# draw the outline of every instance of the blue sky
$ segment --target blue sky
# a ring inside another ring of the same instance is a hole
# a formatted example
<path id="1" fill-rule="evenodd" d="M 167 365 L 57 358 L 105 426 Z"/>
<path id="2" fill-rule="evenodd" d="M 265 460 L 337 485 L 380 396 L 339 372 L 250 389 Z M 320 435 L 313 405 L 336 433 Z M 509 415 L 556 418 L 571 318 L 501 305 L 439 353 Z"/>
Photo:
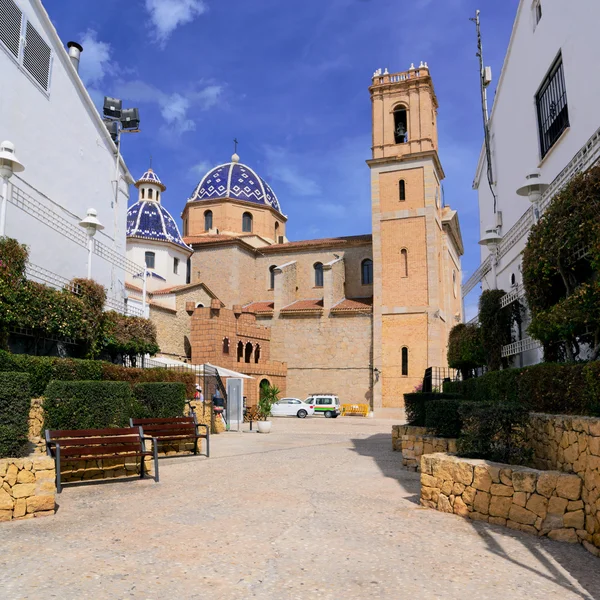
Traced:
<path id="1" fill-rule="evenodd" d="M 411 62 L 428 61 L 439 102 L 440 157 L 447 176 L 444 183 L 445 201 L 458 210 L 465 246 L 463 269 L 466 278 L 479 264 L 477 196 L 471 188 L 482 137 L 475 27 L 468 19 L 481 8 L 485 60 L 492 68 L 497 82 L 519 0 L 301 0 L 101 0 L 45 0 L 45 5 L 62 39 L 82 42 L 81 75 L 97 103 L 106 94 L 122 98 L 125 106 L 140 107 L 142 133 L 123 138 L 123 153 L 134 177 L 139 177 L 153 156 L 153 166 L 168 188 L 162 201 L 177 219 L 193 188 L 211 166 L 230 160 L 234 137 L 238 137 L 240 158 L 271 184 L 289 220 L 287 234 L 293 240 L 366 233 L 371 232 L 369 172 L 364 160 L 370 158 L 371 122 L 368 88 L 374 69 L 387 67 L 391 72 L 407 70 Z"/>

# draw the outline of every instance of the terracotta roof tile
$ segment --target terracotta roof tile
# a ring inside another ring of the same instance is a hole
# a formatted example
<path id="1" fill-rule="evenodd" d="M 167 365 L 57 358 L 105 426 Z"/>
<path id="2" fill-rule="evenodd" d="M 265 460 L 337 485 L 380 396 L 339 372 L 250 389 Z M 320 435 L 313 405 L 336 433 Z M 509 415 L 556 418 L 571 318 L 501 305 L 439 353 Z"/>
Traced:
<path id="1" fill-rule="evenodd" d="M 293 303 L 281 309 L 281 312 L 306 312 L 323 311 L 323 299 L 309 299 L 307 300 L 300 300 Z"/>
<path id="2" fill-rule="evenodd" d="M 372 312 L 373 297 L 368 298 L 346 298 L 337 304 L 332 309 L 333 312 Z"/>
<path id="3" fill-rule="evenodd" d="M 190 245 L 195 244 L 212 243 L 222 241 L 227 241 L 236 240 L 237 238 L 233 236 L 226 235 L 220 234 L 206 234 L 208 235 L 192 236 L 187 236 L 183 238 L 186 244 Z"/>
<path id="4" fill-rule="evenodd" d="M 289 242 L 282 244 L 275 244 L 260 249 L 261 252 L 278 251 L 282 251 L 305 248 L 316 247 L 341 247 L 345 245 L 350 245 L 354 243 L 368 243 L 372 241 L 372 234 L 363 234 L 365 235 L 349 236 L 334 238 L 326 238 L 310 240 L 305 240 L 293 242 Z"/>
<path id="5" fill-rule="evenodd" d="M 274 302 L 270 301 L 256 301 L 258 302 L 253 302 L 243 307 L 245 311 L 257 313 L 264 313 L 273 312 L 274 308 Z"/>
<path id="6" fill-rule="evenodd" d="M 143 291 L 143 289 L 142 288 L 128 282 L 126 282 L 125 285 L 126 288 L 142 293 Z"/>

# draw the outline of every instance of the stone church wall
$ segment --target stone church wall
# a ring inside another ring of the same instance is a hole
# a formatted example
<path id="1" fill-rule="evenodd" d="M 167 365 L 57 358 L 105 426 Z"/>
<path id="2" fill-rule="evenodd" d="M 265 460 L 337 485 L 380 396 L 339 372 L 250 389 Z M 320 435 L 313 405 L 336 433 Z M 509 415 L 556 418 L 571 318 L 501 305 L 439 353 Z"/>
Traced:
<path id="1" fill-rule="evenodd" d="M 338 394 L 342 403 L 370 403 L 371 385 L 371 350 L 372 322 L 371 315 L 362 315 L 338 317 L 298 316 L 273 319 L 271 325 L 271 354 L 287 364 L 287 395 L 304 399 L 311 393 L 328 392 Z"/>

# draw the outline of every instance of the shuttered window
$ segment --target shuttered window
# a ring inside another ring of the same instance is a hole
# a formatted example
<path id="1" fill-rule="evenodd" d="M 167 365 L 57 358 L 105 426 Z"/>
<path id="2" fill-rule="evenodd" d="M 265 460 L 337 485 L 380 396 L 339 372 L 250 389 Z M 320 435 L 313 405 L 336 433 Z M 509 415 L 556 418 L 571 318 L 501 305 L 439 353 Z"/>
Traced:
<path id="1" fill-rule="evenodd" d="M 0 40 L 15 58 L 19 58 L 20 41 L 21 35 L 22 13 L 13 0 L 0 0 Z"/>
<path id="2" fill-rule="evenodd" d="M 48 89 L 50 69 L 51 52 L 50 48 L 30 22 L 27 22 L 26 31 L 26 43 L 24 51 L 23 64 L 25 68 L 44 89 Z"/>
<path id="3" fill-rule="evenodd" d="M 49 88 L 52 54 L 51 48 L 32 24 L 28 21 L 23 19 L 23 14 L 13 0 L 0 0 L 0 42 L 19 62 L 20 66 L 47 92 Z M 20 50 L 23 36 L 24 37 L 23 50 L 21 54 Z"/>

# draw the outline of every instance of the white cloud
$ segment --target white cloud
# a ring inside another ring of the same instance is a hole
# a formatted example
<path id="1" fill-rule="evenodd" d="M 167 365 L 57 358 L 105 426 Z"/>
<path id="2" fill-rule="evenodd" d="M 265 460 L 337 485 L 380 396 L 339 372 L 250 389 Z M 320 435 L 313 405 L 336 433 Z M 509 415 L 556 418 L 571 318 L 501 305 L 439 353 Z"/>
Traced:
<path id="1" fill-rule="evenodd" d="M 215 105 L 223 90 L 222 86 L 210 85 L 200 90 L 182 93 L 177 92 L 169 94 L 152 85 L 140 80 L 122 81 L 117 83 L 116 90 L 117 95 L 130 102 L 147 103 L 154 103 L 158 105 L 168 130 L 178 135 L 186 132 L 195 130 L 196 126 L 195 121 L 189 117 L 190 110 L 196 106 L 205 111 Z"/>
<path id="2" fill-rule="evenodd" d="M 300 172 L 293 164 L 299 164 L 298 160 L 294 158 L 285 149 L 280 147 L 266 146 L 265 151 L 268 171 L 272 180 L 280 182 L 287 186 L 291 194 L 304 197 L 317 196 L 321 194 L 321 188 L 314 180 L 307 177 Z"/>
<path id="3" fill-rule="evenodd" d="M 97 40 L 97 32 L 89 28 L 82 36 L 81 43 L 83 50 L 80 61 L 80 67 L 79 74 L 82 81 L 88 86 L 93 86 L 100 83 L 112 70 L 110 61 L 111 55 L 111 44 Z"/>
<path id="4" fill-rule="evenodd" d="M 198 179 L 203 177 L 213 166 L 209 161 L 203 160 L 193 165 L 189 170 L 189 174 L 192 179 L 197 181 Z"/>
<path id="5" fill-rule="evenodd" d="M 191 22 L 197 17 L 205 13 L 209 9 L 203 0 L 145 0 L 145 6 L 150 16 L 150 19 L 156 31 L 159 44 L 164 46 L 170 36 L 177 27 Z"/>

